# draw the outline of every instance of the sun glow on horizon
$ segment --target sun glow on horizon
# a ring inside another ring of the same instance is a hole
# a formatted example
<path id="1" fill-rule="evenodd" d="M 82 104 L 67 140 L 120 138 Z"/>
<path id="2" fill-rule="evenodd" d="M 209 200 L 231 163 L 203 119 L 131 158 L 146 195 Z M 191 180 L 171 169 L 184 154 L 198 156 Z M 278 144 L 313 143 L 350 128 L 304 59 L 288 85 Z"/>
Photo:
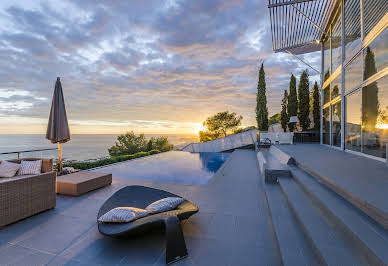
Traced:
<path id="1" fill-rule="evenodd" d="M 388 129 L 388 124 L 379 123 L 381 124 L 377 124 L 376 127 L 377 129 L 381 129 L 385 130 Z"/>
<path id="2" fill-rule="evenodd" d="M 200 123 L 198 123 L 194 125 L 193 129 L 193 133 L 195 134 L 199 134 L 199 132 L 204 130 L 207 128 L 205 127 L 204 127 L 202 122 Z"/>

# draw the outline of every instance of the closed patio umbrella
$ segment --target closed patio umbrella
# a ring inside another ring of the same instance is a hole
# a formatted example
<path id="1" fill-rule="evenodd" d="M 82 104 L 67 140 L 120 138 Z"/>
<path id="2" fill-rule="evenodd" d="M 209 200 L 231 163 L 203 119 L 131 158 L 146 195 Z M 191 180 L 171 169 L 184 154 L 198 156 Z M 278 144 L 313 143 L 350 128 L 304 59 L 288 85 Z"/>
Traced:
<path id="1" fill-rule="evenodd" d="M 62 144 L 70 140 L 70 134 L 65 105 L 61 83 L 59 77 L 57 77 L 50 113 L 46 135 L 46 139 L 50 140 L 53 143 L 58 143 L 58 171 L 62 171 Z"/>

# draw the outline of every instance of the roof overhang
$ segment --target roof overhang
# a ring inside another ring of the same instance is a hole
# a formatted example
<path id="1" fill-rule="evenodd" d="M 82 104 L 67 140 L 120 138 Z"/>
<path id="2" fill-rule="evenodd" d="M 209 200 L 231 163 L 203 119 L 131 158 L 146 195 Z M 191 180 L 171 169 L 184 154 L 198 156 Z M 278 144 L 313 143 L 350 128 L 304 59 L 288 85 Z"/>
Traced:
<path id="1" fill-rule="evenodd" d="M 272 43 L 272 47 L 275 52 L 289 52 L 293 54 L 300 54 L 318 51 L 321 49 L 320 40 L 324 36 L 326 25 L 332 12 L 334 4 L 337 0 L 268 0 L 269 4 L 268 5 L 270 16 Z"/>

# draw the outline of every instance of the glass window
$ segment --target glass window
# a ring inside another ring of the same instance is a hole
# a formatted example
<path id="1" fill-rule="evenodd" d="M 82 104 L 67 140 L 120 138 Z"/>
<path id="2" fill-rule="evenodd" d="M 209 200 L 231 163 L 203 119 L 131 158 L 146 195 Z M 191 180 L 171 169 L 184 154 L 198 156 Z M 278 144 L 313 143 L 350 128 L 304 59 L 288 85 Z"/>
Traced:
<path id="1" fill-rule="evenodd" d="M 371 43 L 371 45 L 364 49 L 364 80 L 365 80 L 374 74 L 378 72 L 387 66 L 388 66 L 388 27 Z"/>
<path id="2" fill-rule="evenodd" d="M 358 86 L 362 83 L 362 69 L 361 54 L 357 55 L 350 64 L 346 66 L 345 71 L 345 92 L 357 87 Z"/>
<path id="3" fill-rule="evenodd" d="M 331 41 L 332 59 L 332 63 L 331 72 L 333 73 L 340 65 L 342 61 L 341 54 L 341 41 L 342 37 L 341 18 L 341 8 L 342 7 L 338 8 L 331 27 Z"/>
<path id="4" fill-rule="evenodd" d="M 341 74 L 340 74 L 332 81 L 331 86 L 331 99 L 333 99 L 341 95 Z"/>
<path id="5" fill-rule="evenodd" d="M 325 39 L 323 43 L 324 55 L 324 81 L 328 79 L 330 76 L 330 39 L 328 38 Z"/>
<path id="6" fill-rule="evenodd" d="M 328 85 L 324 88 L 323 94 L 324 100 L 324 104 L 328 103 L 330 100 L 330 84 Z"/>
<path id="7" fill-rule="evenodd" d="M 388 11 L 388 9 L 387 0 L 364 0 L 363 5 L 364 13 L 363 17 L 364 19 L 364 36 L 367 36 L 370 32 L 384 16 Z"/>
<path id="8" fill-rule="evenodd" d="M 341 101 L 338 102 L 332 105 L 332 145 L 337 146 L 341 146 Z"/>
<path id="9" fill-rule="evenodd" d="M 386 158 L 386 152 L 385 148 L 388 138 L 388 75 L 362 88 L 362 115 L 363 121 L 362 126 L 363 132 L 362 136 L 363 140 L 363 144 L 362 151 L 367 154 L 383 158 Z"/>
<path id="10" fill-rule="evenodd" d="M 361 112 L 362 98 L 361 90 L 360 90 L 350 95 L 346 96 L 346 111 L 345 116 L 346 114 L 345 135 L 345 148 L 350 150 L 357 151 L 361 152 L 361 122 L 362 116 Z"/>
<path id="11" fill-rule="evenodd" d="M 360 0 L 346 0 L 344 5 L 345 9 L 345 57 L 350 59 L 353 55 L 357 53 L 357 47 L 360 47 L 361 40 L 360 7 Z"/>
<path id="12" fill-rule="evenodd" d="M 328 107 L 324 109 L 323 110 L 323 119 L 322 130 L 323 144 L 330 144 L 330 108 Z"/>

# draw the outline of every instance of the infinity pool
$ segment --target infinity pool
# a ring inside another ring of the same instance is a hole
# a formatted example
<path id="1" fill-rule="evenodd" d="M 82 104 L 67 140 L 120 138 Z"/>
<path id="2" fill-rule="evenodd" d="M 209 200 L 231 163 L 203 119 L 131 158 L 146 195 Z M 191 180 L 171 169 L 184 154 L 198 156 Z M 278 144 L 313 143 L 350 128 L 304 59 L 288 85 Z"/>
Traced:
<path id="1" fill-rule="evenodd" d="M 147 180 L 152 180 L 168 182 L 173 182 L 191 184 L 206 184 L 213 175 L 231 155 L 230 153 L 192 153 L 180 151 L 172 151 L 168 152 L 162 153 L 156 155 L 150 156 L 99 168 L 91 171 L 112 172 L 113 177 L 122 178 L 131 178 Z"/>

